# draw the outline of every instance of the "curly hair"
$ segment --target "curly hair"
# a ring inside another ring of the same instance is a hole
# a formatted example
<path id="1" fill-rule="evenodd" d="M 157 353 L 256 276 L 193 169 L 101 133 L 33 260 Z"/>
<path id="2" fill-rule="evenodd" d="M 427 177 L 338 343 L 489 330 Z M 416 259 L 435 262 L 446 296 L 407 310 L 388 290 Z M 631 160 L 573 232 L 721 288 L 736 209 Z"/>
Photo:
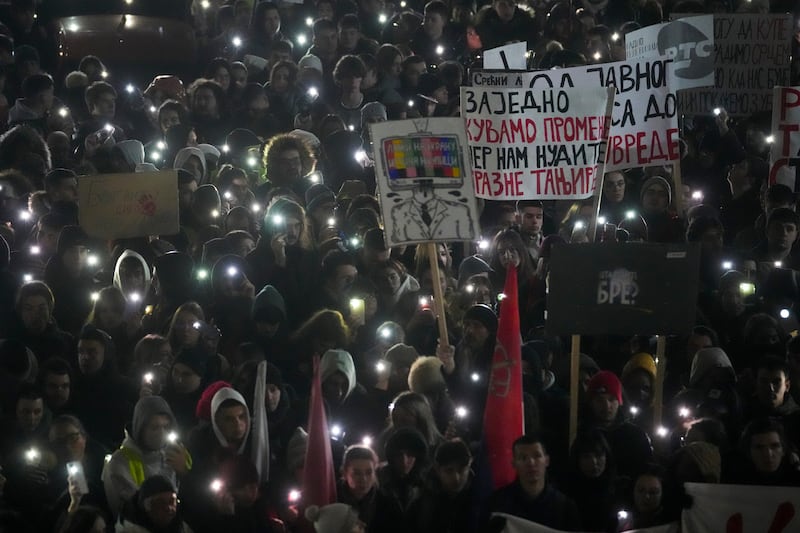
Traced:
<path id="1" fill-rule="evenodd" d="M 270 176 L 271 168 L 274 173 L 275 165 L 275 159 L 283 152 L 290 150 L 296 150 L 300 156 L 302 167 L 302 174 L 305 175 L 312 171 L 315 163 L 313 158 L 311 149 L 304 140 L 296 136 L 289 134 L 279 134 L 272 137 L 265 146 L 263 150 L 263 161 L 266 173 L 266 178 L 271 181 Z"/>
<path id="2" fill-rule="evenodd" d="M 18 168 L 20 164 L 24 162 L 28 154 L 38 155 L 45 163 L 46 169 L 50 169 L 52 165 L 50 151 L 48 146 L 43 137 L 34 129 L 25 125 L 17 125 L 5 132 L 0 138 L 0 168 Z"/>

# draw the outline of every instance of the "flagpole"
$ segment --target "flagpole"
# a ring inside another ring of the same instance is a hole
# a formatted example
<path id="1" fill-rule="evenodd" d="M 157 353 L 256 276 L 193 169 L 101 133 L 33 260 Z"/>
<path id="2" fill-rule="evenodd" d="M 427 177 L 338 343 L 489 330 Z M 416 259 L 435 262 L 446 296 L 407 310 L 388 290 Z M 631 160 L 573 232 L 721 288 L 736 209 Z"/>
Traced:
<path id="1" fill-rule="evenodd" d="M 663 414 L 663 394 L 666 362 L 665 349 L 666 337 L 663 335 L 657 335 L 656 358 L 656 376 L 654 392 L 655 397 L 654 408 L 654 423 L 656 428 L 661 426 Z"/>
<path id="2" fill-rule="evenodd" d="M 577 434 L 578 416 L 578 396 L 579 374 L 580 345 L 581 341 L 580 335 L 571 335 L 571 342 L 570 369 L 570 402 L 569 435 L 569 445 L 571 446 L 575 439 Z"/>
<path id="3" fill-rule="evenodd" d="M 445 313 L 445 304 L 444 294 L 440 282 L 440 271 L 437 258 L 437 242 L 427 242 L 426 244 L 433 283 L 434 301 L 434 308 L 437 320 L 439 335 L 440 346 L 444 347 L 449 346 L 449 338 L 447 328 Z"/>

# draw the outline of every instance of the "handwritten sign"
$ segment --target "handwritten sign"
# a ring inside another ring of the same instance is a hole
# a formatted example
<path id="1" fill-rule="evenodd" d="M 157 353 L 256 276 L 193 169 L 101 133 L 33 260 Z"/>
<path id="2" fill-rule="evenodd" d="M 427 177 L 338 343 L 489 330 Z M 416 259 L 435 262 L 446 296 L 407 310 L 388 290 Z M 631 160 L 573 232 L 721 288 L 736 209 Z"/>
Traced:
<path id="1" fill-rule="evenodd" d="M 393 246 L 433 241 L 474 240 L 479 237 L 478 212 L 472 185 L 464 123 L 460 118 L 429 118 L 425 119 L 394 121 L 370 125 L 374 148 L 376 181 L 381 208 L 387 244 Z"/>
<path id="2" fill-rule="evenodd" d="M 713 87 L 693 89 L 679 93 L 679 106 L 682 113 L 687 115 L 708 114 L 716 107 L 724 107 L 730 116 L 744 116 L 759 112 L 769 111 L 772 106 L 772 91 L 775 86 L 789 84 L 791 51 L 792 23 L 791 14 L 714 14 L 714 57 L 715 83 Z M 677 15 L 673 18 L 680 18 L 685 15 Z"/>
<path id="3" fill-rule="evenodd" d="M 762 532 L 785 533 L 800 531 L 800 487 L 779 487 L 685 483 L 686 492 L 692 499 L 693 505 L 682 512 L 682 531 L 701 531 L 705 533 L 758 533 Z"/>
<path id="4" fill-rule="evenodd" d="M 473 86 L 490 88 L 509 87 L 545 88 L 600 87 L 612 87 L 616 89 L 607 149 L 606 172 L 637 167 L 660 166 L 679 160 L 679 132 L 677 118 L 677 98 L 670 86 L 668 72 L 671 60 L 660 58 L 617 62 L 553 70 L 512 73 L 473 71 L 471 75 Z"/>
<path id="5" fill-rule="evenodd" d="M 771 159 L 770 184 L 781 183 L 790 187 L 793 191 L 797 192 L 800 185 L 800 135 L 800 87 L 775 87 L 773 100 L 775 104 L 773 108 L 772 123 L 772 135 L 774 140 L 771 149 Z"/>
<path id="6" fill-rule="evenodd" d="M 476 196 L 491 199 L 550 199 L 587 198 L 593 194 L 597 179 L 597 165 L 604 160 L 613 91 L 599 87 L 592 89 L 494 89 L 482 87 L 461 87 L 461 102 L 473 168 L 472 173 Z"/>
<path id="7" fill-rule="evenodd" d="M 483 64 L 485 69 L 510 70 L 525 70 L 527 67 L 527 59 L 526 55 L 527 49 L 527 42 L 518 42 L 483 51 Z"/>
<path id="8" fill-rule="evenodd" d="M 674 89 L 684 89 L 714 85 L 714 47 L 713 14 L 684 18 L 672 22 L 649 26 L 625 35 L 626 59 L 654 59 L 665 57 L 671 59 L 670 74 Z"/>
<path id="9" fill-rule="evenodd" d="M 88 176 L 79 178 L 78 182 L 80 225 L 91 236 L 104 239 L 124 238 L 153 235 L 169 235 L 179 232 L 177 172 L 172 171 Z"/>

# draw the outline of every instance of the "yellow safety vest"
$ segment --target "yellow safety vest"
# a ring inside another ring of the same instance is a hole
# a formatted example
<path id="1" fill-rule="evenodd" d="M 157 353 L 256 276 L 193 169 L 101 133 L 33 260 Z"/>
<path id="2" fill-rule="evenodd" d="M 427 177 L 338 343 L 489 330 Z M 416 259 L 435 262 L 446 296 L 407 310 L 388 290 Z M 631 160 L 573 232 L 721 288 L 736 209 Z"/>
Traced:
<path id="1" fill-rule="evenodd" d="M 129 470 L 136 487 L 141 486 L 145 479 L 144 467 L 142 459 L 139 453 L 134 449 L 121 446 L 120 450 L 128 463 Z M 192 459 L 190 454 L 187 449 L 185 452 L 187 469 L 192 469 Z"/>

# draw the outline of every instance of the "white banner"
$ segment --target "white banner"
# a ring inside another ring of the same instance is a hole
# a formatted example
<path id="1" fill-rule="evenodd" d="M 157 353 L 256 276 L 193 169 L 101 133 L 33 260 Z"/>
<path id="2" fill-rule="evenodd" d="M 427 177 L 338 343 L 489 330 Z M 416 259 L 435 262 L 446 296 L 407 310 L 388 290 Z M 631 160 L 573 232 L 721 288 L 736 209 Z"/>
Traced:
<path id="1" fill-rule="evenodd" d="M 505 526 L 501 533 L 565 533 L 565 532 L 547 527 L 534 522 L 528 521 L 521 518 L 503 513 L 493 513 L 492 517 L 502 517 L 506 519 Z M 677 533 L 678 527 L 677 523 L 641 529 L 628 530 L 624 533 Z"/>
<path id="2" fill-rule="evenodd" d="M 518 42 L 483 51 L 483 67 L 486 69 L 509 70 L 526 70 L 527 66 L 527 60 L 526 56 L 527 48 L 527 42 Z"/>
<path id="3" fill-rule="evenodd" d="M 467 140 L 470 150 L 474 188 L 476 197 L 501 200 L 536 199 L 581 199 L 591 197 L 596 186 L 599 165 L 604 161 L 614 89 L 596 88 L 570 89 L 539 88 L 499 89 L 480 87 L 461 87 L 461 109 L 466 125 Z"/>
<path id="4" fill-rule="evenodd" d="M 679 93 L 679 109 L 684 115 L 710 114 L 715 107 L 724 107 L 730 116 L 745 116 L 758 112 L 770 111 L 772 107 L 772 90 L 776 86 L 789 84 L 792 29 L 792 17 L 788 14 L 714 14 L 714 56 L 715 86 L 702 89 L 693 89 Z M 684 16 L 676 14 L 672 16 L 679 19 Z"/>
<path id="5" fill-rule="evenodd" d="M 601 87 L 614 87 L 616 91 L 608 142 L 605 172 L 640 167 L 667 165 L 679 159 L 679 131 L 677 117 L 677 98 L 670 86 L 668 71 L 671 60 L 660 58 L 608 63 L 561 69 L 520 73 L 509 73 L 473 71 L 471 76 L 472 86 L 491 88 L 502 87 L 506 88 Z M 465 116 L 462 98 L 462 115 Z"/>
<path id="6" fill-rule="evenodd" d="M 670 77 L 676 90 L 714 85 L 714 47 L 713 14 L 683 18 L 673 22 L 649 26 L 625 35 L 626 59 L 653 59 L 664 57 L 672 59 Z"/>
<path id="7" fill-rule="evenodd" d="M 800 184 L 798 180 L 800 176 L 800 87 L 775 87 L 773 100 L 772 129 L 773 142 L 771 146 L 771 167 L 769 179 L 770 184 L 779 183 L 785 184 L 795 191 Z"/>
<path id="8" fill-rule="evenodd" d="M 800 488 L 792 487 L 770 487 L 735 485 L 685 483 L 686 491 L 692 498 L 692 507 L 682 512 L 682 532 L 689 533 L 795 533 L 800 531 Z"/>

